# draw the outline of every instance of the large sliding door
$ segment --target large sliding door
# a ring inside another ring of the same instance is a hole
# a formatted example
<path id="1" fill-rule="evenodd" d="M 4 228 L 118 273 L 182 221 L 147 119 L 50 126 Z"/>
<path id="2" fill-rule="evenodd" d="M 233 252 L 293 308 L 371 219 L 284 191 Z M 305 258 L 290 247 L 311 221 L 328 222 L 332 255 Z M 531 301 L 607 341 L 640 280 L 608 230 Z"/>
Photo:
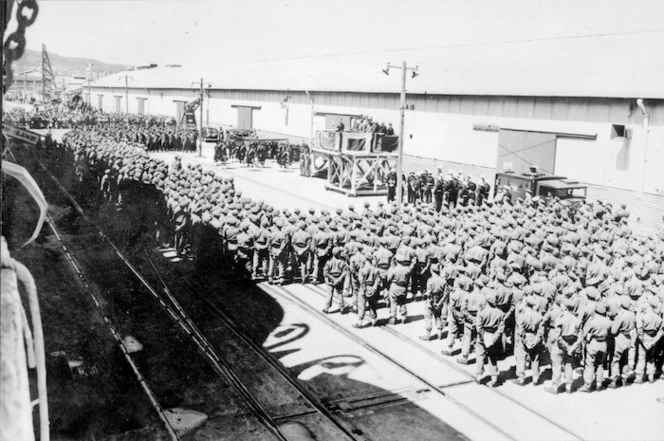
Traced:
<path id="1" fill-rule="evenodd" d="M 501 129 L 499 130 L 499 141 L 497 162 L 496 169 L 500 171 L 505 170 L 512 170 L 518 173 L 523 172 L 528 172 L 530 166 L 537 166 L 542 173 L 554 174 L 556 150 L 556 134 L 550 133 L 535 132 Z"/>
<path id="2" fill-rule="evenodd" d="M 237 109 L 238 116 L 237 127 L 238 129 L 249 130 L 253 129 L 253 108 L 251 107 L 238 106 Z"/>

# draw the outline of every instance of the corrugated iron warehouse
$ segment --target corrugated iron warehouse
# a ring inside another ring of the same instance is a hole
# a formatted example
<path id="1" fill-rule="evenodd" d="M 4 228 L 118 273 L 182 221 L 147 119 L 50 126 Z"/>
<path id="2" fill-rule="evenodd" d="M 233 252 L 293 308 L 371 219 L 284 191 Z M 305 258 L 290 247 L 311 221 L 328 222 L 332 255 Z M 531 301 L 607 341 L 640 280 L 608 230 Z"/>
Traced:
<path id="1" fill-rule="evenodd" d="M 482 174 L 492 183 L 494 173 L 503 169 L 508 161 L 516 171 L 532 163 L 544 171 L 561 175 L 588 184 L 588 198 L 606 200 L 616 204 L 627 203 L 632 211 L 635 229 L 650 230 L 661 223 L 664 212 L 664 92 L 652 79 L 658 77 L 644 73 L 642 78 L 650 78 L 649 83 L 635 78 L 620 78 L 618 84 L 636 84 L 632 87 L 610 87 L 590 81 L 562 81 L 563 87 L 537 82 L 537 78 L 495 86 L 496 80 L 475 88 L 461 81 L 453 83 L 422 75 L 416 79 L 409 78 L 404 143 L 404 170 L 434 169 L 438 166 L 467 174 L 476 179 Z M 310 139 L 316 130 L 328 128 L 341 117 L 348 121 L 354 116 L 367 115 L 380 122 L 391 123 L 397 128 L 399 120 L 399 71 L 387 77 L 377 68 L 365 71 L 359 68 L 353 75 L 305 71 L 298 78 L 277 67 L 258 70 L 250 66 L 232 67 L 204 76 L 204 82 L 209 83 L 203 113 L 208 125 L 227 125 Z M 109 111 L 163 115 L 181 116 L 184 104 L 196 98 L 201 74 L 197 70 L 177 67 L 159 67 L 120 73 L 91 83 L 84 91 L 93 106 Z M 617 78 L 603 78 L 605 84 Z"/>

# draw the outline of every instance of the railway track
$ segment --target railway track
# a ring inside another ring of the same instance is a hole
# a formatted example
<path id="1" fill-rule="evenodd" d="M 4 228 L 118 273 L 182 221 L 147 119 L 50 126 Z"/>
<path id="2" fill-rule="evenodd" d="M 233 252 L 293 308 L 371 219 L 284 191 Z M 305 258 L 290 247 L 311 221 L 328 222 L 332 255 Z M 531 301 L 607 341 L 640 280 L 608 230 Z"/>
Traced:
<path id="1" fill-rule="evenodd" d="M 463 403 L 450 396 L 437 385 L 420 375 L 397 360 L 366 341 L 358 337 L 345 327 L 339 325 L 328 317 L 310 305 L 294 296 L 282 286 L 272 286 L 272 291 L 281 293 L 280 297 L 292 304 L 325 322 L 343 335 L 386 361 L 411 377 L 426 385 L 431 392 L 438 394 L 474 416 L 488 426 L 508 439 L 518 441 L 518 439 L 493 423 Z"/>
<path id="2" fill-rule="evenodd" d="M 188 317 L 181 307 L 172 303 L 173 299 L 165 299 L 152 287 L 148 281 L 104 232 L 90 219 L 82 208 L 69 192 L 62 185 L 49 169 L 40 161 L 39 163 L 41 167 L 89 225 L 96 230 L 97 234 L 104 239 L 114 252 L 153 297 L 161 307 L 187 336 L 192 340 L 197 349 L 210 365 L 215 372 L 243 399 L 260 422 L 279 440 L 288 441 L 286 437 L 279 428 L 279 424 L 267 413 L 263 407 L 249 391 L 245 384 L 239 380 L 237 376 L 224 360 L 220 358 L 213 348 Z M 175 433 L 163 414 L 160 410 L 160 415 L 172 432 L 171 438 L 177 439 Z M 156 399 L 153 395 L 153 404 L 157 407 Z M 77 265 L 74 265 L 78 273 L 82 276 Z M 99 303 L 95 298 L 95 302 L 99 307 Z M 52 222 L 48 224 L 53 228 Z M 67 256 L 72 257 L 67 251 Z M 105 319 L 110 323 L 105 314 Z"/>
<path id="3" fill-rule="evenodd" d="M 462 368 L 454 361 L 420 344 L 413 339 L 404 335 L 390 326 L 383 326 L 381 329 L 402 341 L 410 344 L 431 357 L 449 367 L 459 373 L 467 377 L 469 381 L 474 381 L 474 376 Z M 527 406 L 496 388 L 489 388 L 489 390 L 503 398 L 508 400 L 531 413 L 538 418 L 546 421 L 580 441 L 586 441 L 584 438 L 561 425 L 555 421 Z M 315 288 L 320 295 L 326 295 L 319 288 Z M 313 291 L 313 287 L 310 286 L 307 288 Z"/>
<path id="4" fill-rule="evenodd" d="M 49 170 L 40 162 L 41 166 L 80 214 L 97 232 L 107 243 L 181 330 L 193 341 L 197 349 L 220 377 L 224 379 L 248 405 L 252 412 L 275 437 L 283 440 L 287 439 L 279 427 L 282 418 L 274 419 L 236 375 L 230 367 L 217 353 L 177 301 L 164 281 L 152 259 L 146 255 L 147 260 L 161 285 L 163 293 L 159 293 L 102 230 L 98 228 L 76 201 Z M 191 286 L 191 292 L 208 305 L 217 317 L 232 334 L 246 345 L 256 355 L 278 373 L 278 375 L 297 391 L 313 409 L 341 431 L 345 439 L 355 440 L 359 439 L 350 427 L 331 410 L 299 383 L 278 360 L 250 337 L 225 313 L 210 301 L 195 287 Z M 446 393 L 443 389 L 429 380 L 322 314 L 318 310 L 299 299 L 282 287 L 272 287 L 274 291 L 291 303 L 324 321 L 348 338 L 384 359 L 411 377 L 426 385 L 432 393 L 439 394 L 471 414 L 491 428 L 508 439 L 518 439 L 467 405 Z M 404 342 L 410 343 L 429 356 L 467 377 L 469 382 L 473 380 L 473 376 L 449 360 L 422 346 L 390 327 L 382 327 L 382 329 Z M 516 400 L 497 390 L 492 391 L 506 399 L 527 410 L 539 418 L 557 427 L 577 440 L 585 441 L 579 436 Z M 326 295 L 320 288 L 304 285 L 302 286 L 320 296 Z"/>
<path id="5" fill-rule="evenodd" d="M 124 357 L 131 368 L 139 383 L 162 422 L 171 440 L 178 441 L 180 439 L 171 425 L 166 416 L 154 393 L 140 372 L 136 363 L 135 363 L 111 320 L 105 312 L 99 300 L 94 293 L 85 276 L 81 270 L 80 266 L 64 242 L 55 225 L 51 218 L 47 216 L 46 222 L 59 243 L 62 250 L 72 268 L 77 275 L 84 288 L 85 292 L 90 296 L 101 315 L 114 339 L 118 345 Z"/>
<path id="6" fill-rule="evenodd" d="M 330 410 L 294 377 L 287 370 L 276 358 L 259 343 L 255 341 L 233 320 L 227 314 L 211 301 L 194 286 L 190 282 L 188 284 L 190 291 L 206 304 L 215 315 L 233 335 L 241 341 L 256 355 L 278 373 L 278 375 L 297 391 L 306 401 L 310 405 L 321 415 L 329 421 L 341 431 L 346 439 L 356 441 L 360 439 L 353 432 L 351 428 Z M 160 274 L 154 262 L 148 257 L 148 261 L 163 288 L 164 293 L 174 304 L 178 303 Z M 287 420 L 289 416 L 277 418 L 280 420 Z M 186 315 L 182 309 L 178 306 L 184 316 Z M 314 412 L 306 412 L 298 415 L 302 415 Z"/>
<path id="7" fill-rule="evenodd" d="M 352 332 L 347 328 L 334 321 L 314 307 L 300 299 L 282 286 L 273 286 L 269 288 L 290 303 L 311 314 L 315 315 L 350 339 L 365 347 L 413 377 L 425 383 L 433 391 L 452 401 L 457 405 L 463 408 L 488 425 L 510 439 L 520 439 L 502 429 L 482 415 L 444 391 L 445 388 L 474 382 L 474 376 L 457 365 L 454 361 L 440 355 L 409 338 L 390 326 L 380 326 L 381 330 L 416 348 L 423 353 L 466 377 L 469 380 L 442 387 L 438 386 L 404 365 L 400 362 Z M 497 389 L 487 388 L 491 392 L 527 411 L 537 418 L 555 427 L 575 440 L 586 441 L 583 437 L 573 432 L 551 419 Z M 322 289 L 305 283 L 304 288 L 318 296 L 325 298 L 327 294 Z"/>
<path id="8" fill-rule="evenodd" d="M 40 162 L 42 168 L 90 226 L 94 228 L 99 236 L 103 238 L 113 251 L 169 316 L 178 326 L 180 330 L 192 340 L 200 354 L 205 358 L 215 372 L 242 398 L 262 424 L 278 439 L 286 441 L 289 439 L 279 426 L 290 418 L 282 416 L 277 418 L 270 415 L 265 408 L 240 379 L 227 362 L 221 357 L 185 311 L 171 292 L 152 259 L 146 254 L 146 259 L 162 287 L 163 294 L 159 293 L 138 269 L 115 244 L 87 215 L 83 209 L 46 166 Z M 215 307 L 215 314 L 228 330 L 250 348 L 250 350 L 273 369 L 304 398 L 307 403 L 340 431 L 343 438 L 352 441 L 358 441 L 365 439 L 356 436 L 349 427 L 291 375 L 284 366 L 259 344 L 246 335 L 224 312 Z M 177 436 L 165 417 L 154 395 L 150 393 L 151 401 L 168 427 L 172 439 L 178 440 Z M 80 277 L 84 278 L 78 266 L 58 234 L 58 239 Z M 192 290 L 202 299 L 206 298 L 192 286 Z M 114 336 L 119 340 L 119 335 L 113 329 Z M 147 383 L 141 380 L 141 384 L 147 389 Z M 55 231 L 53 223 L 49 222 L 50 227 Z M 94 299 L 97 306 L 101 307 L 98 301 Z M 105 314 L 104 319 L 111 325 Z M 123 351 L 128 357 L 128 352 Z M 303 415 L 299 414 L 291 417 Z"/>

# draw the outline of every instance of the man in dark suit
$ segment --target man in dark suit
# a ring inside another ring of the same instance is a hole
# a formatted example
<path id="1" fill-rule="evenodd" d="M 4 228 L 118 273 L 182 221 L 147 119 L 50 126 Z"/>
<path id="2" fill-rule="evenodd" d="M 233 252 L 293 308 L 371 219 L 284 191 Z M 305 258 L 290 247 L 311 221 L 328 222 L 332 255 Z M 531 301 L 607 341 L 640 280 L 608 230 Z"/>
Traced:
<path id="1" fill-rule="evenodd" d="M 450 174 L 449 178 L 446 183 L 445 188 L 445 192 L 447 196 L 446 202 L 448 203 L 449 208 L 454 208 L 456 205 L 458 197 L 459 184 L 457 178 L 452 174 Z"/>
<path id="2" fill-rule="evenodd" d="M 388 191 L 387 202 L 391 202 L 395 201 L 396 194 L 397 182 L 398 178 L 394 168 L 391 167 L 386 179 Z"/>
<path id="3" fill-rule="evenodd" d="M 437 168 L 437 174 L 435 178 L 433 194 L 434 195 L 435 211 L 440 212 L 442 207 L 442 203 L 445 190 L 445 184 L 444 176 L 440 167 Z"/>

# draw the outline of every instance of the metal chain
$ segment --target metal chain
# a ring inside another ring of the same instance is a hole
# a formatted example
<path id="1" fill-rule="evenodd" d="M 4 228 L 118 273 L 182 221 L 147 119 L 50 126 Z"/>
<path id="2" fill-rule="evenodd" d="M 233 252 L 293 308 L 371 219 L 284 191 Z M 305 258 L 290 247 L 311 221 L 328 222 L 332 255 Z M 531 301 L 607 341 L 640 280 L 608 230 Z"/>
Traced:
<path id="1" fill-rule="evenodd" d="M 18 6 L 16 10 L 16 17 L 18 24 L 16 31 L 11 34 L 4 43 L 4 51 L 5 63 L 4 67 L 5 73 L 5 82 L 3 94 L 10 88 L 13 82 L 13 77 L 12 62 L 21 58 L 24 52 L 26 40 L 25 35 L 25 30 L 35 22 L 38 14 L 39 8 L 36 0 L 23 0 Z"/>

